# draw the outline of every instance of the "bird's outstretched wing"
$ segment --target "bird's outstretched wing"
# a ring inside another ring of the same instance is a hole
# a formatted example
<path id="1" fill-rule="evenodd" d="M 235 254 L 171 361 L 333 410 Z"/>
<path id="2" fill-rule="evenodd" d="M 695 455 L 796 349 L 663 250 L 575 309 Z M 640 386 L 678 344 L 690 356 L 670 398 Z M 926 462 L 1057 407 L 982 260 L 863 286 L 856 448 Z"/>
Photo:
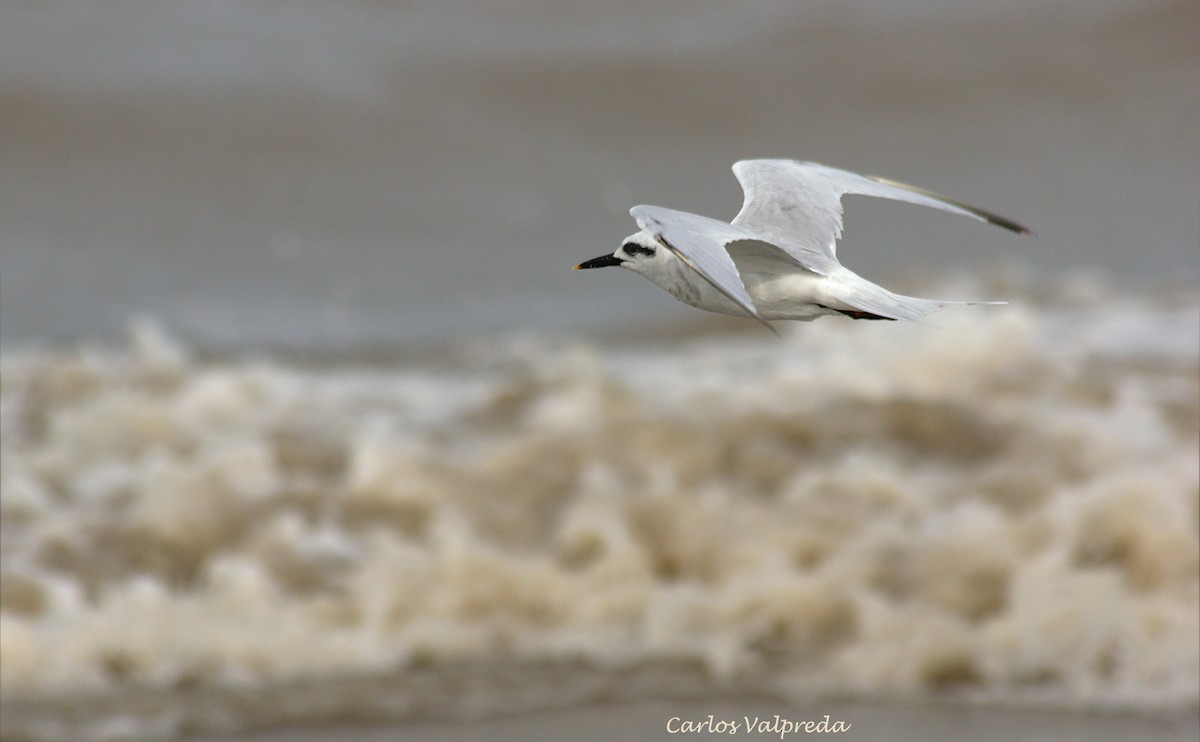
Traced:
<path id="1" fill-rule="evenodd" d="M 776 159 L 741 160 L 732 166 L 744 192 L 744 205 L 731 224 L 758 234 L 786 251 L 803 266 L 824 274 L 828 272 L 822 261 L 836 261 L 836 242 L 842 231 L 842 195 L 858 194 L 912 203 L 966 216 L 993 224 L 1018 233 L 1030 233 L 1027 228 L 1003 217 L 929 191 L 875 176 L 865 176 L 816 163 Z"/>
<path id="2" fill-rule="evenodd" d="M 746 312 L 750 316 L 774 331 L 760 316 L 726 247 L 730 243 L 742 241 L 761 243 L 761 238 L 751 232 L 725 222 L 686 212 L 648 205 L 638 205 L 629 210 L 639 227 L 651 233 L 681 261 Z M 764 244 L 764 249 L 778 249 Z"/>

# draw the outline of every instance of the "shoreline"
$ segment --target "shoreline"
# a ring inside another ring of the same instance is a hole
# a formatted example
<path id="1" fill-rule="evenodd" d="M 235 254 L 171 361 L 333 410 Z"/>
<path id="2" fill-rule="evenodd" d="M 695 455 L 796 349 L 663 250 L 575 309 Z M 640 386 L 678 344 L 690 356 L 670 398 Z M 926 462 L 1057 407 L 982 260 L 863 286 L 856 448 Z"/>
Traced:
<path id="1" fill-rule="evenodd" d="M 1010 740 L 1087 740 L 1091 742 L 1123 742 L 1130 739 L 1154 739 L 1164 742 L 1191 742 L 1200 732 L 1200 714 L 1179 713 L 1154 717 L 1140 714 L 1019 709 L 918 703 L 909 705 L 862 702 L 818 703 L 802 706 L 761 701 L 717 698 L 686 701 L 646 701 L 629 704 L 596 704 L 485 720 L 463 721 L 437 721 L 379 726 L 343 725 L 321 729 L 307 728 L 284 729 L 234 736 L 211 736 L 192 738 L 191 742 L 331 742 L 352 737 L 363 742 L 389 742 L 400 738 L 411 742 L 433 742 L 446 739 L 473 742 L 571 738 L 583 742 L 600 742 L 615 739 L 669 740 L 736 737 L 751 740 L 820 738 L 850 740 L 961 740 L 969 728 L 970 738 L 982 742 L 1006 742 Z M 770 724 L 760 731 L 670 733 L 666 722 L 675 716 L 738 721 L 747 714 Z M 847 723 L 845 732 L 779 732 L 785 721 L 822 720 Z"/>
<path id="2" fill-rule="evenodd" d="M 197 742 L 286 742 L 290 740 L 336 741 L 351 733 L 359 740 L 514 739 L 563 738 L 606 740 L 634 734 L 641 739 L 683 739 L 717 734 L 700 725 L 722 726 L 721 738 L 735 735 L 756 739 L 808 737 L 798 725 L 787 735 L 785 722 L 844 722 L 846 732 L 824 734 L 844 739 L 874 739 L 885 733 L 896 739 L 958 739 L 956 731 L 968 726 L 976 740 L 999 740 L 1031 737 L 1041 729 L 1046 739 L 1120 740 L 1142 738 L 1193 740 L 1200 729 L 1200 714 L 1187 703 L 1151 708 L 1087 706 L 1061 698 L 1028 696 L 1020 699 L 947 694 L 942 697 L 849 698 L 815 693 L 807 699 L 785 698 L 769 689 L 780 685 L 775 673 L 749 674 L 723 683 L 713 680 L 697 662 L 647 663 L 631 668 L 598 668 L 575 662 L 494 662 L 419 667 L 390 675 L 360 676 L 322 682 L 293 682 L 250 688 L 141 689 L 82 697 L 66 693 L 56 698 L 3 698 L 0 734 L 6 740 L 188 739 Z M 745 730 L 746 718 L 772 722 L 773 732 Z M 680 718 L 679 730 L 668 732 L 668 721 Z M 683 721 L 691 722 L 691 732 L 682 732 Z"/>

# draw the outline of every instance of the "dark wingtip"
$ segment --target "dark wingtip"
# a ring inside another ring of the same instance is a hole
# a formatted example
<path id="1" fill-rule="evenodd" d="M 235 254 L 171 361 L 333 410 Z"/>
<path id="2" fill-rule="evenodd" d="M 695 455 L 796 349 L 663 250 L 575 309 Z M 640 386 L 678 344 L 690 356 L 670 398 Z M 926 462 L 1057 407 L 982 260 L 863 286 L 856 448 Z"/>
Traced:
<path id="1" fill-rule="evenodd" d="M 929 190 L 903 183 L 880 176 L 872 175 L 865 175 L 869 179 L 882 184 L 905 189 L 944 202 L 976 216 L 986 222 L 1013 232 L 1017 234 L 1030 235 L 1035 235 L 1034 230 L 994 213 L 979 208 L 972 205 Z"/>
<path id="2" fill-rule="evenodd" d="M 983 212 L 977 212 L 989 223 L 1004 228 L 1017 234 L 1028 235 L 1035 235 L 1036 233 L 1031 229 L 1023 225 L 994 214 Z"/>

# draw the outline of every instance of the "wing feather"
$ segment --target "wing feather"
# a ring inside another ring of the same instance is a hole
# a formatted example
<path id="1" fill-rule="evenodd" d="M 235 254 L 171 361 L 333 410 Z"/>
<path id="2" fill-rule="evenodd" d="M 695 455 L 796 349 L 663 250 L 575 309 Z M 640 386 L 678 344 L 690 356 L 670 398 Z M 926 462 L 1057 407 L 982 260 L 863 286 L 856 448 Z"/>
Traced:
<path id="1" fill-rule="evenodd" d="M 874 176 L 866 176 L 812 162 L 772 159 L 738 161 L 732 168 L 745 193 L 744 205 L 732 224 L 756 233 L 782 248 L 803 264 L 822 259 L 836 261 L 836 242 L 842 231 L 842 195 L 857 194 L 907 202 L 969 217 L 996 225 L 1017 233 L 1030 233 L 1026 227 L 998 215 L 920 188 Z"/>
<path id="2" fill-rule="evenodd" d="M 760 316 L 743 282 L 737 267 L 726 248 L 729 243 L 748 240 L 757 242 L 761 239 L 751 232 L 734 225 L 687 212 L 647 205 L 638 205 L 629 210 L 639 227 L 651 233 L 686 265 L 741 308 L 750 316 L 774 331 Z"/>

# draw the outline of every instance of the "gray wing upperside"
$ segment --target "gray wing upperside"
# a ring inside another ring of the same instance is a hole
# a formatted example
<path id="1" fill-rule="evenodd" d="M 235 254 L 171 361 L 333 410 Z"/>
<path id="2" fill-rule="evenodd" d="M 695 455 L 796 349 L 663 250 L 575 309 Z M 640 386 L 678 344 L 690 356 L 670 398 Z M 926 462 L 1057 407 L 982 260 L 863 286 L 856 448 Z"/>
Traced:
<path id="1" fill-rule="evenodd" d="M 726 247 L 730 243 L 741 241 L 763 242 L 760 237 L 749 231 L 721 221 L 686 212 L 649 205 L 638 205 L 629 210 L 639 227 L 649 232 L 681 261 L 741 308 L 749 316 L 775 332 L 773 328 L 761 318 Z"/>
<path id="2" fill-rule="evenodd" d="M 858 194 L 911 203 L 965 216 L 996 225 L 1017 233 L 1031 233 L 1028 228 L 998 215 L 926 190 L 876 176 L 866 176 L 812 162 L 772 159 L 738 161 L 732 168 L 745 193 L 743 207 L 732 224 L 756 233 L 784 249 L 802 263 L 814 260 L 814 254 L 836 263 L 836 242 L 842 231 L 842 195 Z"/>

